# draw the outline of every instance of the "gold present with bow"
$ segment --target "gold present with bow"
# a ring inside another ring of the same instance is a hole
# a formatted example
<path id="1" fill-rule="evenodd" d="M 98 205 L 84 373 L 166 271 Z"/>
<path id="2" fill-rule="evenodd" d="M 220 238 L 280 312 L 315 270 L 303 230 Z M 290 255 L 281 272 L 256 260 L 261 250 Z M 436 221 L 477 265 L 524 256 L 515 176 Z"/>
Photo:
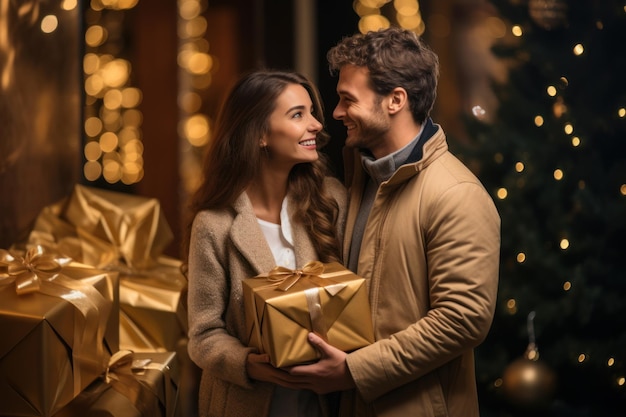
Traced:
<path id="1" fill-rule="evenodd" d="M 346 352 L 354 350 L 372 343 L 374 339 L 367 289 L 363 278 L 357 276 L 338 263 L 309 262 L 302 269 L 292 270 L 282 267 L 276 267 L 268 273 L 243 280 L 244 305 L 248 338 L 248 345 L 258 348 L 260 352 L 269 354 L 271 362 L 276 368 L 311 362 L 319 359 L 319 354 L 307 340 L 308 333 L 314 331 L 332 345 Z"/>
<path id="2" fill-rule="evenodd" d="M 157 199 L 77 185 L 70 196 L 54 204 L 44 208 L 37 218 L 29 239 L 30 243 L 46 246 L 76 260 L 100 268 L 119 271 L 120 301 L 119 319 L 120 327 L 120 348 L 138 351 L 174 351 L 178 341 L 186 336 L 184 331 L 186 318 L 180 314 L 180 293 L 186 285 L 186 280 L 180 269 L 181 261 L 163 255 L 163 250 L 173 241 L 173 235 Z"/>
<path id="3" fill-rule="evenodd" d="M 118 322 L 109 320 L 112 309 L 117 308 L 117 294 L 118 276 L 117 272 L 99 270 L 43 251 L 41 247 L 31 247 L 25 252 L 0 250 L 0 327 L 3 333 L 0 339 L 0 416 L 50 416 L 76 396 L 105 370 L 109 358 L 118 348 Z"/>
<path id="4" fill-rule="evenodd" d="M 112 356 L 105 374 L 90 385 L 76 398 L 53 417 L 93 416 L 106 417 L 173 417 L 178 415 L 178 377 L 179 370 L 174 352 L 148 352 L 136 353 L 126 350 L 121 350 Z"/>

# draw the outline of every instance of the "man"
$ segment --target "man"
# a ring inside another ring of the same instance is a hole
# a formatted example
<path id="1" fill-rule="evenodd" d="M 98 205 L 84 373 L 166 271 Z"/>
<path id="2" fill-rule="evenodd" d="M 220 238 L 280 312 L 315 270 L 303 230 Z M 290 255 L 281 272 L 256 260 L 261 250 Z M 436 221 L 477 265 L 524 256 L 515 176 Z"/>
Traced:
<path id="1" fill-rule="evenodd" d="M 495 308 L 499 267 L 500 219 L 492 200 L 477 178 L 449 152 L 444 131 L 428 117 L 435 101 L 438 75 L 438 58 L 414 33 L 395 28 L 345 38 L 327 53 L 331 71 L 340 72 L 337 87 L 339 101 L 332 115 L 347 127 L 346 145 L 354 149 L 354 172 L 350 180 L 350 198 L 344 255 L 350 269 L 368 281 L 376 343 L 347 354 L 327 344 L 314 333 L 308 338 L 322 353 L 322 359 L 315 364 L 293 367 L 290 374 L 305 376 L 311 381 L 309 388 L 320 393 L 342 390 L 341 415 L 370 416 L 479 417 L 473 350 L 488 334 Z"/>

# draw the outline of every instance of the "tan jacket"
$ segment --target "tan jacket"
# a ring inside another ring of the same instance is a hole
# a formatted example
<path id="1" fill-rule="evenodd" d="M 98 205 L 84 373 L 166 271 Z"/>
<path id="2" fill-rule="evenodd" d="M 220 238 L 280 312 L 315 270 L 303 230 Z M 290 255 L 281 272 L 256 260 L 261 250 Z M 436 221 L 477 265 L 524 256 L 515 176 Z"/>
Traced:
<path id="1" fill-rule="evenodd" d="M 373 320 L 377 342 L 348 355 L 347 362 L 357 386 L 358 395 L 352 392 L 345 394 L 343 406 L 352 407 L 348 414 L 362 416 L 479 417 L 474 366 L 473 348 L 483 341 L 489 330 L 495 309 L 499 269 L 500 219 L 492 200 L 479 181 L 462 163 L 449 152 L 444 133 L 439 126 L 430 124 L 432 137 L 424 144 L 423 156 L 419 161 L 403 165 L 388 181 L 381 184 L 374 202 L 363 239 L 357 274 L 368 279 Z M 351 189 L 344 252 L 349 253 L 350 241 L 363 189 L 364 177 L 358 153 L 355 151 L 356 169 Z"/>
<path id="2" fill-rule="evenodd" d="M 247 355 L 254 349 L 244 346 L 241 341 L 246 339 L 241 280 L 266 272 L 275 266 L 274 258 L 256 218 L 249 200 L 244 192 L 230 209 L 217 211 L 203 211 L 197 214 L 193 224 L 190 243 L 188 308 L 189 328 L 189 341 L 188 348 L 191 359 L 203 370 L 199 394 L 200 402 L 200 417 L 226 416 L 230 417 L 267 416 L 274 385 L 251 381 L 247 376 L 245 366 Z M 292 224 L 292 229 L 297 267 L 302 267 L 306 262 L 318 259 L 316 252 L 306 231 L 299 224 Z M 343 230 L 347 198 L 345 188 L 335 178 L 325 181 L 329 191 L 340 205 L 340 221 L 337 226 L 338 234 Z"/>

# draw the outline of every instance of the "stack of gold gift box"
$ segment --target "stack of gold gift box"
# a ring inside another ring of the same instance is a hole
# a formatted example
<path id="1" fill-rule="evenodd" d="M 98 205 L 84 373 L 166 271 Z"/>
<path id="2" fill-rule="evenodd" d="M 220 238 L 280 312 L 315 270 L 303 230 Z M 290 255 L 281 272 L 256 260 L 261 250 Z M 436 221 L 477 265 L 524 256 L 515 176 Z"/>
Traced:
<path id="1" fill-rule="evenodd" d="M 188 380 L 190 359 L 186 354 L 186 313 L 182 300 L 186 283 L 181 261 L 162 255 L 173 237 L 157 200 L 77 185 L 69 197 L 41 211 L 26 242 L 0 252 L 0 328 L 3 332 L 0 342 L 0 417 L 33 416 L 56 417 L 92 416 L 125 417 L 190 417 L 196 414 L 194 395 L 198 381 Z M 338 348 L 348 351 L 373 343 L 374 336 L 365 280 L 335 262 L 326 264 L 312 261 L 297 271 L 280 267 L 243 281 L 244 303 L 249 345 L 269 354 L 272 365 L 279 367 L 315 361 L 320 355 L 307 341 L 307 333 L 314 331 Z M 179 383 L 182 379 L 188 382 L 185 388 Z"/>
<path id="2" fill-rule="evenodd" d="M 70 196 L 42 210 L 26 242 L 18 242 L 10 248 L 0 249 L 0 408 L 0 416 L 48 416 L 63 417 L 93 415 L 117 417 L 175 417 L 180 415 L 179 386 L 181 359 L 176 352 L 185 339 L 186 315 L 181 306 L 181 294 L 186 284 L 179 260 L 164 256 L 163 252 L 173 237 L 157 200 L 77 185 Z"/>

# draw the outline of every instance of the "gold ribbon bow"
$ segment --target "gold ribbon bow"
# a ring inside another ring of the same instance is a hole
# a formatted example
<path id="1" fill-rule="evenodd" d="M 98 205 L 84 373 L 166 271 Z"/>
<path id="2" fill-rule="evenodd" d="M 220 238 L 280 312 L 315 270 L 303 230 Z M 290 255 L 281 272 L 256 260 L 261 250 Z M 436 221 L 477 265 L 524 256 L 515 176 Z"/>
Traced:
<path id="1" fill-rule="evenodd" d="M 112 381 L 119 381 L 127 376 L 134 378 L 132 372 L 132 364 L 134 356 L 133 352 L 129 350 L 120 350 L 111 356 L 107 368 L 105 375 L 105 382 L 110 385 Z"/>
<path id="2" fill-rule="evenodd" d="M 44 254 L 42 249 L 39 245 L 28 249 L 24 257 L 18 256 L 14 256 L 4 249 L 0 249 L 0 283 L 6 283 L 15 282 L 16 292 L 19 295 L 40 291 L 41 282 L 45 280 L 50 280 L 56 276 L 61 270 L 61 266 L 54 256 L 50 254 Z"/>
<path id="3" fill-rule="evenodd" d="M 157 393 L 148 385 L 139 380 L 133 372 L 133 369 L 140 371 L 152 369 L 164 372 L 166 376 L 169 376 L 169 368 L 162 369 L 162 364 L 153 363 L 151 360 L 140 361 L 135 359 L 134 352 L 129 350 L 120 350 L 111 356 L 105 375 L 105 382 L 115 390 L 130 400 L 136 408 L 140 411 L 141 415 L 155 415 L 157 411 L 157 404 L 161 404 L 165 408 L 174 406 L 175 398 L 172 398 L 170 390 L 165 389 L 165 398 L 161 399 Z M 169 417 L 173 413 L 169 411 L 165 414 Z"/>
<path id="4" fill-rule="evenodd" d="M 138 410 L 142 411 L 142 415 L 149 415 L 144 413 L 150 410 L 151 401 L 149 392 L 140 381 L 138 381 L 132 371 L 134 356 L 133 351 L 127 350 L 120 350 L 111 356 L 105 375 L 105 382 L 118 392 L 126 397 L 135 405 Z"/>
<path id="5" fill-rule="evenodd" d="M 310 261 L 304 265 L 302 269 L 293 270 L 285 267 L 279 266 L 274 267 L 267 275 L 267 280 L 278 285 L 277 289 L 283 291 L 287 291 L 297 282 L 302 278 L 307 278 L 314 281 L 324 272 L 324 264 L 318 261 Z"/>

